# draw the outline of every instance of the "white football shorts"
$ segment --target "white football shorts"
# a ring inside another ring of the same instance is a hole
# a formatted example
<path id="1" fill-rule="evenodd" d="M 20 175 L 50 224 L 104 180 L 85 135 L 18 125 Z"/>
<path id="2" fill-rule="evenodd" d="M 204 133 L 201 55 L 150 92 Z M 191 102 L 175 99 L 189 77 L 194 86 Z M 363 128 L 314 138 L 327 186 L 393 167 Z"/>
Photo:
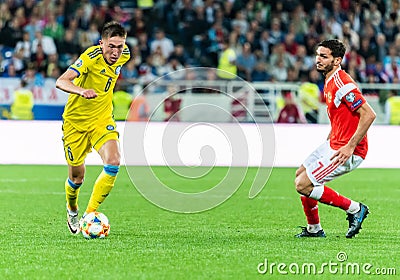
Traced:
<path id="1" fill-rule="evenodd" d="M 333 164 L 335 159 L 331 161 L 330 159 L 336 151 L 330 147 L 329 141 L 326 141 L 307 157 L 303 164 L 306 169 L 307 174 L 309 178 L 315 187 L 319 187 L 324 186 L 325 182 L 330 181 L 355 169 L 363 162 L 363 158 L 357 155 L 353 155 L 342 165 L 337 164 Z"/>

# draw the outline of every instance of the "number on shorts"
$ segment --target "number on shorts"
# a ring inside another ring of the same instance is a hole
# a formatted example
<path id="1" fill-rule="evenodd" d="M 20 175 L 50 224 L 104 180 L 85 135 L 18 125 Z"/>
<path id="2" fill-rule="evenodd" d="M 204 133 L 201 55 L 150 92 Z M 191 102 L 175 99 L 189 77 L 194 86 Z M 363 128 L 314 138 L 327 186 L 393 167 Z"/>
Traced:
<path id="1" fill-rule="evenodd" d="M 70 146 L 69 148 L 68 146 L 67 150 L 67 154 L 70 161 L 73 161 L 74 159 Z"/>

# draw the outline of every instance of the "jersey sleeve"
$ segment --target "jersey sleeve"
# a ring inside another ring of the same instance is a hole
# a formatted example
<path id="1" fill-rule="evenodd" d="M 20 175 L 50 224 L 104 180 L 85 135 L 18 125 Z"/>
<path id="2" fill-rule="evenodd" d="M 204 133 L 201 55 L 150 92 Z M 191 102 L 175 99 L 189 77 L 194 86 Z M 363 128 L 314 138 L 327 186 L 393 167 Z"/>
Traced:
<path id="1" fill-rule="evenodd" d="M 349 92 L 344 96 L 342 100 L 345 104 L 351 111 L 355 111 L 363 105 L 366 101 L 364 97 L 358 88 Z"/>
<path id="2" fill-rule="evenodd" d="M 79 58 L 68 68 L 73 70 L 78 73 L 78 77 L 82 74 L 83 74 L 87 73 L 89 68 L 94 64 L 97 59 L 98 55 L 102 55 L 101 48 L 98 46 L 94 46 L 89 48 L 79 56 Z"/>

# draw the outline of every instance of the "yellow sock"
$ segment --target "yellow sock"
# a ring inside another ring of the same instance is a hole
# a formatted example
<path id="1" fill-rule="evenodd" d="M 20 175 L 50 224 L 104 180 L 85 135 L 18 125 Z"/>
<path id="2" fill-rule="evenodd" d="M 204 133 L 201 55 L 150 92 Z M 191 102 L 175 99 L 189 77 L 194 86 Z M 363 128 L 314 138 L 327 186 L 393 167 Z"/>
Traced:
<path id="1" fill-rule="evenodd" d="M 109 194 L 114 185 L 119 168 L 119 166 L 105 165 L 103 170 L 97 179 L 94 185 L 92 193 L 86 211 L 88 213 L 96 211 L 100 205 L 105 199 Z"/>
<path id="2" fill-rule="evenodd" d="M 68 177 L 65 183 L 65 187 L 66 199 L 68 207 L 71 211 L 75 211 L 74 212 L 78 210 L 78 199 L 80 188 L 80 187 L 82 184 L 83 183 L 77 184 L 73 183 Z"/>

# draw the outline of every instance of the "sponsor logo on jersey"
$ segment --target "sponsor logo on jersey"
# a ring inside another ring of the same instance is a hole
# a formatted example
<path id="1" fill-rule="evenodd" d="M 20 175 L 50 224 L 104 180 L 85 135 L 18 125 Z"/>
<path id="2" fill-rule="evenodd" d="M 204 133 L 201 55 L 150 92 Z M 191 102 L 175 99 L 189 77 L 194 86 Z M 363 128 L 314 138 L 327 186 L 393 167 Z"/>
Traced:
<path id="1" fill-rule="evenodd" d="M 113 131 L 115 129 L 113 125 L 107 125 L 106 129 L 110 131 Z"/>
<path id="2" fill-rule="evenodd" d="M 83 61 L 81 59 L 77 59 L 74 64 L 75 66 L 79 68 L 80 67 L 83 65 Z"/>
<path id="3" fill-rule="evenodd" d="M 350 92 L 350 93 L 346 95 L 346 100 L 351 103 L 353 103 L 355 99 L 355 94 L 352 92 Z"/>
<path id="4" fill-rule="evenodd" d="M 115 74 L 118 75 L 119 75 L 121 70 L 121 66 L 117 66 L 115 70 Z"/>
<path id="5" fill-rule="evenodd" d="M 358 100 L 354 102 L 351 106 L 352 111 L 353 110 L 358 107 L 362 104 L 362 99 L 358 99 Z"/>

